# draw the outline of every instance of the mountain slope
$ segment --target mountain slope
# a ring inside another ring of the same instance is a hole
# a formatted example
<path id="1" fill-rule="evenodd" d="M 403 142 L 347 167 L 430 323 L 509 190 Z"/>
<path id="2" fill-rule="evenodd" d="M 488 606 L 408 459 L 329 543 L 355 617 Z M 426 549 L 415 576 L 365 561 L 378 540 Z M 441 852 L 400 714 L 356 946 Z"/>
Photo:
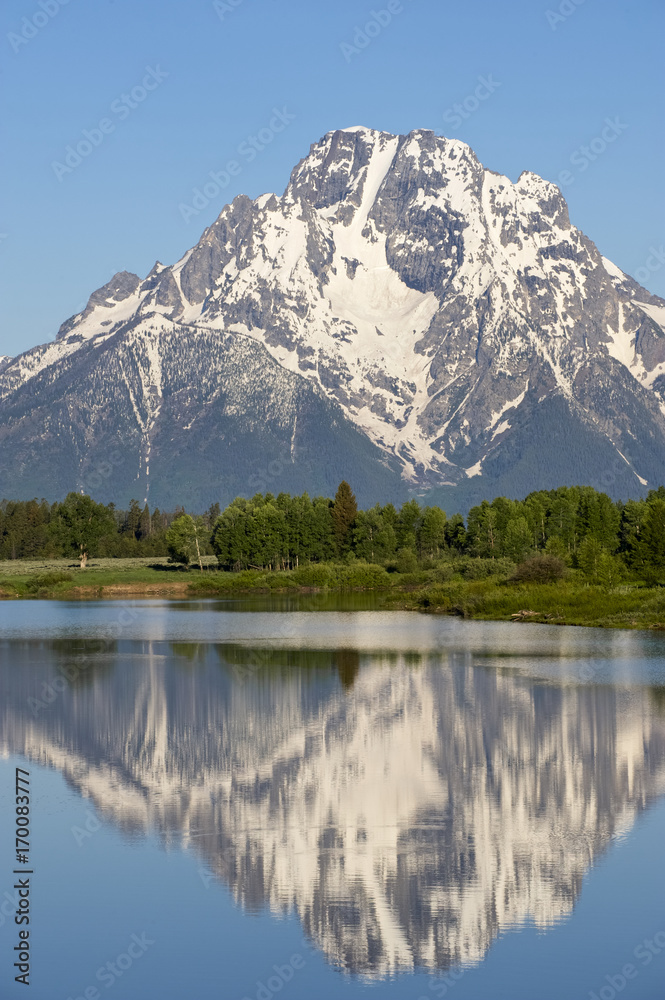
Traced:
<path id="1" fill-rule="evenodd" d="M 593 243 L 570 224 L 566 203 L 557 187 L 529 172 L 514 182 L 483 167 L 467 145 L 420 130 L 401 137 L 357 127 L 327 134 L 294 170 L 284 196 L 238 197 L 203 234 L 198 244 L 171 268 L 157 263 L 144 281 L 123 271 L 92 295 L 85 310 L 63 324 L 55 341 L 0 366 L 0 493 L 16 493 L 38 479 L 56 492 L 80 484 L 108 441 L 126 455 L 127 472 L 106 485 L 117 501 L 141 493 L 162 504 L 188 496 L 207 502 L 253 491 L 248 481 L 283 451 L 289 481 L 322 490 L 332 467 L 355 483 L 363 503 L 450 486 L 462 491 L 521 493 L 566 482 L 586 482 L 618 495 L 636 494 L 665 480 L 665 305 L 600 255 Z M 224 434 L 226 450 L 213 444 Z"/>

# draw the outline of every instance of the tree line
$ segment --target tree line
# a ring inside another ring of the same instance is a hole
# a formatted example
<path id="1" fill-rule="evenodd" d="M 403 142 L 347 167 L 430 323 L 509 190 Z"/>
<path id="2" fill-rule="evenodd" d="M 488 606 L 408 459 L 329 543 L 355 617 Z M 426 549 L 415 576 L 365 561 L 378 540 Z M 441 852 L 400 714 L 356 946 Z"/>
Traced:
<path id="1" fill-rule="evenodd" d="M 167 532 L 172 523 L 186 513 L 182 507 L 168 513 L 155 508 L 151 512 L 147 504 L 142 507 L 133 499 L 126 510 L 98 503 L 85 494 L 71 493 L 62 502 L 49 504 L 46 500 L 11 501 L 3 500 L 0 504 L 0 559 L 4 560 L 93 556 L 103 558 L 164 556 L 168 554 Z M 221 510 L 216 503 L 203 516 L 210 532 Z M 213 553 L 208 541 L 205 548 L 206 555 Z"/>
<path id="2" fill-rule="evenodd" d="M 583 570 L 589 576 L 613 582 L 627 573 L 648 579 L 665 571 L 665 487 L 650 491 L 646 499 L 617 501 L 591 487 L 568 487 L 531 493 L 522 501 L 499 497 L 472 507 L 465 521 L 458 513 L 449 518 L 439 506 L 422 505 L 414 498 L 397 508 L 391 503 L 360 510 L 349 483 L 341 483 L 334 498 L 264 494 L 235 499 L 222 512 L 216 503 L 202 515 L 189 514 L 181 508 L 168 514 L 131 502 L 128 511 L 101 504 L 82 494 L 71 493 L 60 503 L 32 500 L 0 503 L 0 559 L 78 556 L 84 565 L 86 557 L 169 556 L 173 561 L 202 563 L 202 556 L 214 553 L 222 570 L 285 570 L 309 563 L 358 559 L 410 572 L 426 561 L 466 556 L 484 559 L 506 559 L 519 564 L 533 554 L 546 554 Z"/>

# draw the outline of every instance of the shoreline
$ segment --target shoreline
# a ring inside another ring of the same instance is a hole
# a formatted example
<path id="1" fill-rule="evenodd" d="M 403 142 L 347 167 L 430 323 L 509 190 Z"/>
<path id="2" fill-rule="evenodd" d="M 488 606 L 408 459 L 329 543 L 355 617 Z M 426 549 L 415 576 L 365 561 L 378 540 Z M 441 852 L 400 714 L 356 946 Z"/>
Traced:
<path id="1" fill-rule="evenodd" d="M 135 599 L 168 599 L 179 600 L 284 597 L 300 598 L 326 596 L 332 599 L 352 594 L 380 594 L 383 611 L 408 611 L 461 617 L 465 619 L 651 631 L 665 631 L 665 588 L 650 588 L 635 582 L 611 588 L 585 583 L 574 577 L 548 584 L 516 584 L 495 575 L 482 580 L 455 578 L 439 582 L 432 573 L 390 574 L 382 567 L 373 564 L 331 565 L 318 564 L 287 571 L 249 571 L 227 574 L 216 569 L 181 571 L 153 565 L 92 566 L 84 570 L 69 567 L 35 574 L 25 563 L 15 573 L 0 578 L 0 601 L 37 599 L 83 601 Z M 178 578 L 163 579 L 168 574 Z"/>

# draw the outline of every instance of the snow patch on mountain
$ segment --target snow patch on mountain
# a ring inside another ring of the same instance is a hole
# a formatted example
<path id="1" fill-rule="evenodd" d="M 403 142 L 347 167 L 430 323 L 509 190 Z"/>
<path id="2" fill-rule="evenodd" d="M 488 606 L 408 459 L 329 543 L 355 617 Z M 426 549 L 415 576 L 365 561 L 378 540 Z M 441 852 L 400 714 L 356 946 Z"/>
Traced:
<path id="1" fill-rule="evenodd" d="M 634 304 L 659 325 L 661 329 L 665 331 L 665 303 L 647 303 L 635 300 Z"/>
<path id="2" fill-rule="evenodd" d="M 295 168 L 283 197 L 265 193 L 254 201 L 239 195 L 202 234 L 200 242 L 171 267 L 157 263 L 145 280 L 122 271 L 91 296 L 85 310 L 63 324 L 56 341 L 0 364 L 0 398 L 10 398 L 16 390 L 47 370 L 49 379 L 75 363 L 77 351 L 106 343 L 112 336 L 129 337 L 140 370 L 124 375 L 138 433 L 146 440 L 142 462 L 148 470 L 150 444 L 163 412 L 165 340 L 155 330 L 174 324 L 192 336 L 259 342 L 281 368 L 309 382 L 387 456 L 397 456 L 405 479 L 417 484 L 463 481 L 527 425 L 534 400 L 563 399 L 578 423 L 630 455 L 637 439 L 628 410 L 650 425 L 644 440 L 665 441 L 663 382 L 665 368 L 665 306 L 606 259 L 571 222 L 559 188 L 529 171 L 513 181 L 482 166 L 470 146 L 420 129 L 402 137 L 358 126 L 326 134 Z M 615 363 L 624 366 L 628 380 L 618 389 Z M 210 366 L 214 371 L 218 353 L 211 347 Z M 182 429 L 194 427 L 189 413 Z"/>
<path id="3" fill-rule="evenodd" d="M 610 260 L 604 256 L 602 256 L 602 261 L 606 270 L 611 277 L 622 283 L 627 280 L 627 275 Z"/>

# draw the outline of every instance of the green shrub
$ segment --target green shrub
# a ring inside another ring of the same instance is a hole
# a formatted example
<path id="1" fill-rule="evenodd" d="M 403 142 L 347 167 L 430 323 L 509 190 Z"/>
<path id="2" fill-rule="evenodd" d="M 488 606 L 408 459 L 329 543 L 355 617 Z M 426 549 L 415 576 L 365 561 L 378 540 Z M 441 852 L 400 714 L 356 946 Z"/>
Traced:
<path id="1" fill-rule="evenodd" d="M 492 576 L 510 576 L 515 570 L 515 563 L 506 558 L 489 559 L 466 557 L 460 560 L 459 559 L 458 570 L 465 580 L 482 580 Z"/>
<path id="2" fill-rule="evenodd" d="M 335 574 L 333 568 L 326 564 L 310 564 L 292 571 L 292 578 L 298 586 L 306 586 L 320 588 L 325 588 L 334 585 L 335 581 Z"/>
<path id="3" fill-rule="evenodd" d="M 416 572 L 418 568 L 418 561 L 415 553 L 412 549 L 406 548 L 400 548 L 397 553 L 396 567 L 398 572 L 402 574 L 407 574 Z"/>
<path id="4" fill-rule="evenodd" d="M 338 585 L 345 587 L 387 588 L 391 586 L 390 576 L 384 568 L 375 564 L 363 563 L 358 561 L 351 565 L 338 567 L 337 576 Z"/>
<path id="5" fill-rule="evenodd" d="M 510 583 L 550 583 L 563 578 L 566 572 L 566 566 L 560 558 L 551 554 L 540 554 L 530 557 L 518 565 L 514 573 L 510 578 Z"/>
<path id="6" fill-rule="evenodd" d="M 28 592 L 36 592 L 54 586 L 58 584 L 72 581 L 74 577 L 70 573 L 58 571 L 50 571 L 28 579 L 25 586 Z"/>

